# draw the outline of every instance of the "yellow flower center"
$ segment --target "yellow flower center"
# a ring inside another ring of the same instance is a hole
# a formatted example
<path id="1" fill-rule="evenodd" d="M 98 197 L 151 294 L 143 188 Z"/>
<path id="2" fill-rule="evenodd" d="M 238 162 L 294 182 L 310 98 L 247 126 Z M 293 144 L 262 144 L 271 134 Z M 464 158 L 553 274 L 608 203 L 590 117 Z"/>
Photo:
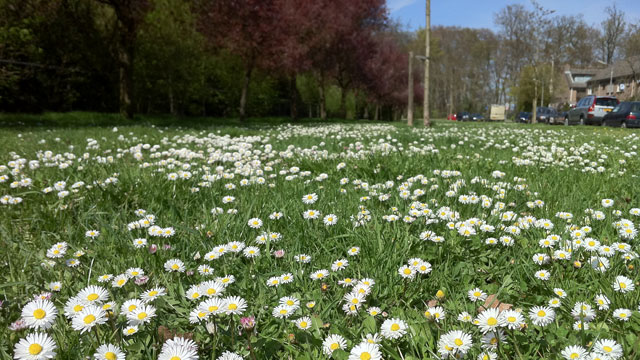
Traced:
<path id="1" fill-rule="evenodd" d="M 302 321 L 301 323 L 300 321 L 300 327 L 304 328 L 307 327 L 308 323 L 306 321 Z"/>
<path id="2" fill-rule="evenodd" d="M 137 317 L 140 320 L 142 320 L 146 318 L 147 317 L 147 313 L 146 312 L 142 312 L 138 314 Z"/>
<path id="3" fill-rule="evenodd" d="M 394 323 L 393 325 L 392 323 L 391 330 L 393 331 L 397 331 L 401 328 L 400 327 L 398 324 Z"/>
<path id="4" fill-rule="evenodd" d="M 463 341 L 459 338 L 456 338 L 454 341 L 454 343 L 457 345 L 455 346 L 459 346 L 463 345 Z"/>
<path id="5" fill-rule="evenodd" d="M 200 295 L 199 293 L 195 292 L 192 294 L 192 298 L 194 298 L 194 299 L 199 297 Z"/>
<path id="6" fill-rule="evenodd" d="M 117 358 L 116 354 L 113 352 L 106 352 L 108 353 L 104 353 L 106 354 L 104 355 L 106 359 L 111 360 L 116 360 Z"/>
<path id="7" fill-rule="evenodd" d="M 572 353 L 570 356 L 570 359 L 577 359 L 581 356 L 580 355 L 576 353 Z"/>
<path id="8" fill-rule="evenodd" d="M 507 320 L 512 323 L 516 321 L 516 317 L 511 316 L 510 318 L 509 316 Z"/>
<path id="9" fill-rule="evenodd" d="M 295 303 L 291 300 L 287 300 L 287 305 L 289 306 L 293 306 Z"/>
<path id="10" fill-rule="evenodd" d="M 626 284 L 627 283 L 620 283 L 620 288 L 625 289 L 627 287 Z"/>
<path id="11" fill-rule="evenodd" d="M 363 360 L 370 360 L 371 358 L 371 357 L 370 353 L 366 352 L 364 352 L 360 354 L 360 359 Z"/>
<path id="12" fill-rule="evenodd" d="M 119 281 L 118 279 L 117 285 L 122 286 L 125 282 L 125 280 L 124 279 L 120 279 Z"/>
<path id="13" fill-rule="evenodd" d="M 236 310 L 238 308 L 236 304 L 229 304 L 228 306 L 229 310 Z"/>
<path id="14" fill-rule="evenodd" d="M 148 296 L 154 296 L 158 295 L 158 291 L 152 290 L 154 291 L 150 291 L 148 294 Z"/>
<path id="15" fill-rule="evenodd" d="M 33 313 L 33 317 L 39 320 L 44 318 L 46 316 L 46 312 L 42 309 L 36 309 Z"/>
<path id="16" fill-rule="evenodd" d="M 495 326 L 498 322 L 496 318 L 492 317 L 487 320 L 487 324 L 490 326 Z"/>
<path id="17" fill-rule="evenodd" d="M 210 306 L 208 309 L 209 312 L 213 312 L 218 310 L 219 308 L 220 307 L 213 305 L 215 306 Z"/>
<path id="18" fill-rule="evenodd" d="M 205 317 L 206 315 L 206 313 L 205 313 L 201 311 L 201 312 L 198 313 L 198 317 L 201 318 Z"/>
<path id="19" fill-rule="evenodd" d="M 409 268 L 405 268 L 403 272 L 404 272 L 405 275 L 407 275 L 411 274 L 411 270 Z"/>
<path id="20" fill-rule="evenodd" d="M 93 301 L 99 298 L 99 295 L 95 293 L 94 293 L 87 295 L 87 298 L 89 301 Z"/>
<path id="21" fill-rule="evenodd" d="M 473 295 L 476 297 L 480 297 L 481 295 L 481 293 L 476 291 L 475 293 L 474 291 Z"/>
<path id="22" fill-rule="evenodd" d="M 210 295 L 216 294 L 217 290 L 216 292 L 216 289 L 212 288 L 210 288 L 207 290 L 207 294 Z"/>
<path id="23" fill-rule="evenodd" d="M 36 355 L 40 354 L 43 348 L 40 344 L 34 343 L 29 346 L 28 350 L 31 355 Z"/>
<path id="24" fill-rule="evenodd" d="M 83 320 L 86 325 L 93 323 L 96 319 L 94 315 L 90 314 L 91 315 L 87 315 Z"/>
<path id="25" fill-rule="evenodd" d="M 180 267 L 176 264 L 174 264 L 170 267 L 174 270 L 180 269 L 178 268 Z"/>
<path id="26" fill-rule="evenodd" d="M 611 352 L 613 349 L 612 348 L 608 346 L 604 346 L 603 349 L 605 352 Z"/>
<path id="27" fill-rule="evenodd" d="M 285 309 L 281 309 L 280 312 L 280 314 L 284 315 L 287 314 L 288 311 Z"/>
<path id="28" fill-rule="evenodd" d="M 338 343 L 333 343 L 330 345 L 330 349 L 333 350 L 334 350 L 338 349 L 339 345 Z"/>
<path id="29" fill-rule="evenodd" d="M 169 359 L 171 360 L 181 360 L 181 358 L 177 356 L 174 356 Z"/>
<path id="30" fill-rule="evenodd" d="M 539 310 L 537 314 L 538 317 L 544 317 L 546 316 L 546 312 L 542 310 Z"/>

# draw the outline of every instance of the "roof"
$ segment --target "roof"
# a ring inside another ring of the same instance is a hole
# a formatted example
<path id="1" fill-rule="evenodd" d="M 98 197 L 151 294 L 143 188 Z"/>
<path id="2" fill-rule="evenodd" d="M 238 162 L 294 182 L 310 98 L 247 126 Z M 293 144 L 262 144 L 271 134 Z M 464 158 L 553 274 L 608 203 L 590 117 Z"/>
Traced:
<path id="1" fill-rule="evenodd" d="M 636 73 L 640 73 L 640 56 L 630 57 L 630 58 L 618 61 L 606 68 L 598 71 L 596 74 L 589 82 L 604 80 L 608 80 L 612 77 L 615 78 L 620 77 L 624 77 L 632 75 L 635 70 Z"/>
<path id="2" fill-rule="evenodd" d="M 566 68 L 565 74 L 566 80 L 570 88 L 579 89 L 586 89 L 586 82 L 574 82 L 573 80 L 574 76 L 579 75 L 596 75 L 600 69 L 592 68 Z"/>

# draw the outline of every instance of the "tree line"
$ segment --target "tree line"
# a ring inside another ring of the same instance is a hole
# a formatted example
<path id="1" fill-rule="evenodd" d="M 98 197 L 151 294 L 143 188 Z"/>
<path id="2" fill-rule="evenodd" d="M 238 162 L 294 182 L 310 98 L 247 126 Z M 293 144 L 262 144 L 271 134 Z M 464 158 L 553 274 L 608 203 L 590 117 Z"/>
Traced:
<path id="1" fill-rule="evenodd" d="M 0 97 L 0 112 L 78 111 L 121 112 L 128 117 L 135 113 L 241 117 L 252 116 L 331 117 L 397 119 L 407 110 L 409 52 L 425 54 L 425 30 L 407 31 L 390 19 L 385 0 L 0 0 Z M 520 108 L 530 106 L 534 98 L 546 101 L 554 95 L 564 64 L 586 67 L 601 59 L 609 63 L 616 59 L 639 54 L 640 32 L 615 6 L 607 8 L 607 19 L 600 25 L 588 25 L 580 16 L 556 16 L 534 4 L 532 9 L 522 5 L 508 5 L 495 15 L 496 30 L 438 26 L 431 29 L 430 79 L 432 112 L 435 117 L 460 110 L 481 111 L 490 103 L 517 102 Z M 416 59 L 412 69 L 415 103 L 420 105 L 422 96 L 423 63 Z"/>

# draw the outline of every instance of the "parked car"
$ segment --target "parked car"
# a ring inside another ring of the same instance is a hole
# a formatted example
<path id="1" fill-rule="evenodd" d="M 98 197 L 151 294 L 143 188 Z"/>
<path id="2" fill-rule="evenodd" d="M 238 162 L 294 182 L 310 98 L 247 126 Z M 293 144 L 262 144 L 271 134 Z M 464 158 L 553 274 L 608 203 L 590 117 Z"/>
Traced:
<path id="1" fill-rule="evenodd" d="M 476 113 L 472 114 L 471 113 L 471 117 L 473 121 L 484 121 L 485 119 L 483 115 Z"/>
<path id="2" fill-rule="evenodd" d="M 457 122 L 458 121 L 470 121 L 471 119 L 470 113 L 468 112 L 458 112 L 456 115 Z"/>
<path id="3" fill-rule="evenodd" d="M 605 115 L 602 121 L 602 126 L 619 126 L 624 128 L 629 127 L 640 127 L 640 102 L 636 101 L 637 102 L 622 102 L 618 105 L 610 112 Z"/>
<path id="4" fill-rule="evenodd" d="M 448 114 L 447 116 L 447 120 L 457 121 L 456 120 L 457 116 L 456 116 L 455 112 L 454 114 Z"/>
<path id="5" fill-rule="evenodd" d="M 587 124 L 596 125 L 600 125 L 605 114 L 613 110 L 613 108 L 619 104 L 619 100 L 614 97 L 608 96 L 599 96 L 591 95 L 581 99 L 576 105 L 575 107 L 568 111 L 568 115 L 565 119 L 565 125 L 578 124 L 583 125 Z"/>
<path id="6" fill-rule="evenodd" d="M 558 124 L 563 122 L 564 118 L 561 119 L 559 114 L 555 109 L 548 107 L 537 107 L 536 115 L 536 119 L 538 123 L 553 124 Z"/>
<path id="7" fill-rule="evenodd" d="M 529 112 L 520 112 L 516 117 L 514 120 L 518 123 L 530 123 L 531 121 L 531 115 L 533 115 Z"/>

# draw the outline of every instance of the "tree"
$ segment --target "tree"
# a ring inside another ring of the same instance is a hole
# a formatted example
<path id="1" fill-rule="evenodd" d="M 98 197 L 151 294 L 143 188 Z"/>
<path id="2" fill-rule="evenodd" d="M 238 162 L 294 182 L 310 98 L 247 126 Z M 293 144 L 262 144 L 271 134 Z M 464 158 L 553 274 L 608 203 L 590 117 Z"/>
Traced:
<path id="1" fill-rule="evenodd" d="M 617 51 L 620 46 L 622 38 L 625 32 L 626 22 L 624 12 L 618 10 L 614 2 L 614 5 L 605 9 L 608 18 L 601 23 L 602 29 L 602 41 L 601 39 L 603 60 L 608 64 L 612 64 Z"/>
<path id="2" fill-rule="evenodd" d="M 246 107 L 250 82 L 254 70 L 270 68 L 278 55 L 275 51 L 283 33 L 279 31 L 278 23 L 281 19 L 278 0 L 218 0 L 216 1 L 206 1 L 203 5 L 204 16 L 201 20 L 200 27 L 204 34 L 210 41 L 213 46 L 222 47 L 229 50 L 243 61 L 245 67 L 238 111 L 241 122 L 246 118 Z"/>
<path id="3" fill-rule="evenodd" d="M 134 61 L 138 28 L 143 21 L 145 14 L 150 10 L 150 4 L 148 0 L 95 0 L 101 3 L 107 5 L 114 11 L 117 22 L 117 45 L 119 76 L 120 113 L 127 118 L 132 118 L 134 111 L 133 100 L 134 80 Z"/>

